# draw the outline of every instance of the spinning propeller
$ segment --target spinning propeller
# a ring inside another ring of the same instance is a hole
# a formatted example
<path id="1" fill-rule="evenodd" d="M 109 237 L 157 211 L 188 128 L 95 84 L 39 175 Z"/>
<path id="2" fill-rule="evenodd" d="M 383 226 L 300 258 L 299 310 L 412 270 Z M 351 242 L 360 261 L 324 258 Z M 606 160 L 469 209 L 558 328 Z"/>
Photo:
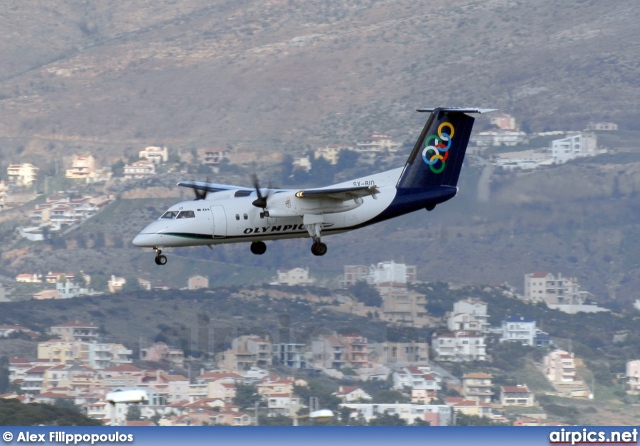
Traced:
<path id="1" fill-rule="evenodd" d="M 205 200 L 209 190 L 205 187 L 198 187 L 197 183 L 196 182 L 193 188 L 195 196 L 195 200 Z M 205 182 L 206 185 L 209 181 L 209 179 L 207 178 Z"/>
<path id="2" fill-rule="evenodd" d="M 253 180 L 253 185 L 255 189 L 258 198 L 252 202 L 252 205 L 259 208 L 262 208 L 265 216 L 268 216 L 268 211 L 266 210 L 268 197 L 270 196 L 271 190 L 270 186 L 267 190 L 267 194 L 263 195 L 259 185 L 258 177 L 255 173 L 252 178 Z"/>

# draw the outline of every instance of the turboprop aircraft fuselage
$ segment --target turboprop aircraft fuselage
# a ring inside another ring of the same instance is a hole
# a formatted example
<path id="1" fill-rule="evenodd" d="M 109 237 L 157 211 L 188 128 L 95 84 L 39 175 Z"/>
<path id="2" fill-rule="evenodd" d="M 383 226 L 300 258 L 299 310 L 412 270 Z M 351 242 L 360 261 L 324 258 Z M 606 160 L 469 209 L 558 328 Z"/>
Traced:
<path id="1" fill-rule="evenodd" d="M 156 252 L 156 263 L 163 266 L 168 260 L 161 252 L 163 248 L 245 242 L 251 242 L 251 252 L 260 255 L 266 251 L 266 240 L 309 237 L 314 240 L 311 250 L 314 255 L 326 255 L 327 247 L 321 240 L 321 236 L 349 231 L 422 209 L 433 210 L 435 206 L 454 197 L 458 190 L 457 183 L 474 121 L 469 114 L 489 112 L 493 110 L 468 108 L 438 108 L 418 110 L 431 113 L 404 167 L 395 169 L 316 189 L 261 189 L 255 177 L 253 188 L 189 181 L 181 182 L 177 185 L 193 188 L 197 199 L 174 204 L 158 219 L 147 226 L 133 240 L 133 245 L 153 248 Z"/>

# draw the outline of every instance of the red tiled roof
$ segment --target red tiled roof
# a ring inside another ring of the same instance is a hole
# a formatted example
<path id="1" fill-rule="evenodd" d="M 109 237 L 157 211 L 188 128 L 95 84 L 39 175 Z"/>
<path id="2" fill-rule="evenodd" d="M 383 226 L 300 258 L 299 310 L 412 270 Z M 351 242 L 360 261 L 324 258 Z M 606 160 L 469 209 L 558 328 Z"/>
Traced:
<path id="1" fill-rule="evenodd" d="M 531 274 L 532 279 L 533 278 L 543 278 L 547 277 L 550 273 L 546 272 L 535 272 Z"/>
<path id="2" fill-rule="evenodd" d="M 338 395 L 346 395 L 355 391 L 359 389 L 359 387 L 355 386 L 344 386 L 342 390 L 337 392 Z"/>

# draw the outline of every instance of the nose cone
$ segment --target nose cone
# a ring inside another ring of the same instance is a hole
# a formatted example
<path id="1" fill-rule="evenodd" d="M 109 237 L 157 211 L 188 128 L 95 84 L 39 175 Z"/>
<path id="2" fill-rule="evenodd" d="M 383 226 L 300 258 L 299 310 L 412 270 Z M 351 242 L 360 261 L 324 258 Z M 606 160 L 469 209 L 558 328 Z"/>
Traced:
<path id="1" fill-rule="evenodd" d="M 147 234 L 141 233 L 134 237 L 133 241 L 132 239 L 132 244 L 138 247 L 144 247 L 149 246 L 148 241 L 150 238 L 150 234 Z"/>

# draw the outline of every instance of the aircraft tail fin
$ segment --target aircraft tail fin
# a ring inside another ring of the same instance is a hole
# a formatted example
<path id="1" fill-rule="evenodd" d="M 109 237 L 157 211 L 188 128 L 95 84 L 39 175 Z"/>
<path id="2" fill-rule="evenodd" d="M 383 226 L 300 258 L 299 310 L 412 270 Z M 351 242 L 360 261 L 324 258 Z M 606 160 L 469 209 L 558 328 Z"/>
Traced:
<path id="1" fill-rule="evenodd" d="M 495 111 L 491 109 L 463 108 L 435 108 L 433 109 L 418 109 L 419 112 L 427 112 L 431 113 L 423 130 L 414 147 L 396 186 L 399 189 L 421 189 L 433 186 L 445 186 L 456 187 L 475 118 L 468 115 L 474 113 L 485 113 Z"/>

